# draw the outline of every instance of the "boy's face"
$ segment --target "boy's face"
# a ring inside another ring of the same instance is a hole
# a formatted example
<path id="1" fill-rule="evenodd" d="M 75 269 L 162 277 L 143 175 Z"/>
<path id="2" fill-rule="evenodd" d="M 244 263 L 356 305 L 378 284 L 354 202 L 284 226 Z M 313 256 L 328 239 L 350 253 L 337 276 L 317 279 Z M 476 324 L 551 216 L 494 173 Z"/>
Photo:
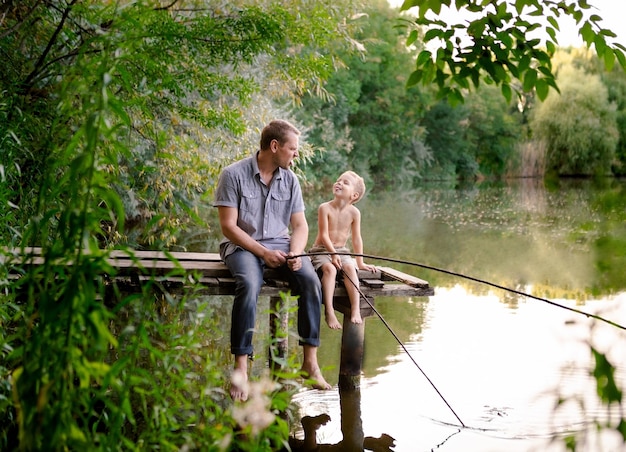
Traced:
<path id="1" fill-rule="evenodd" d="M 358 192 L 356 192 L 356 181 L 354 177 L 350 174 L 344 173 L 336 181 L 333 186 L 333 192 L 336 197 L 340 197 L 350 201 L 350 202 L 354 202 L 359 196 Z"/>

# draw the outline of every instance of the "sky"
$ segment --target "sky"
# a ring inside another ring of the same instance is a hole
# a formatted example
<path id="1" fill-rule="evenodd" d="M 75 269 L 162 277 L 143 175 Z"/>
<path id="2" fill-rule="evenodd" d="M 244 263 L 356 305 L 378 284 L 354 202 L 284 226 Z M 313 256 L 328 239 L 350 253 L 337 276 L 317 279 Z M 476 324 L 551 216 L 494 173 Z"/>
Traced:
<path id="1" fill-rule="evenodd" d="M 602 17 L 601 27 L 609 29 L 618 35 L 616 42 L 626 46 L 626 32 L 623 21 L 626 16 L 626 1 L 622 0 L 588 0 L 588 3 L 593 7 L 589 10 Z M 560 47 L 570 46 L 578 47 L 583 46 L 583 41 L 578 35 L 574 20 L 568 18 L 568 20 L 563 19 L 560 24 L 561 32 L 557 36 Z"/>
<path id="2" fill-rule="evenodd" d="M 626 46 L 626 27 L 623 26 L 623 21 L 626 16 L 626 0 L 587 0 L 592 7 L 589 11 L 590 14 L 596 14 L 602 17 L 601 27 L 609 29 L 618 35 L 616 42 Z M 578 33 L 575 22 L 572 18 L 561 17 L 559 20 L 560 31 L 557 35 L 560 47 L 569 47 L 567 46 L 579 47 L 583 46 L 583 42 Z M 453 12 L 448 12 L 456 23 L 461 21 L 462 17 L 459 13 Z M 404 0 L 388 0 L 392 6 L 400 6 Z"/>

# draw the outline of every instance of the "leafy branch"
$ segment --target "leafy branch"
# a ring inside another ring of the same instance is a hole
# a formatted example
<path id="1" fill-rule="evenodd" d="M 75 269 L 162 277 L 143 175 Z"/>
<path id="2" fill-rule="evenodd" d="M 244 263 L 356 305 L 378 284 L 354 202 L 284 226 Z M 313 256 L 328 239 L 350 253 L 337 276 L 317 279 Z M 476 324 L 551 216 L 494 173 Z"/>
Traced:
<path id="1" fill-rule="evenodd" d="M 453 104 L 463 102 L 465 92 L 473 85 L 476 89 L 481 82 L 499 85 L 503 95 L 510 101 L 515 91 L 519 95 L 534 90 L 542 101 L 546 98 L 551 87 L 558 91 L 551 60 L 558 45 L 556 34 L 559 29 L 559 18 L 572 17 L 579 27 L 579 32 L 588 48 L 594 46 L 598 56 L 610 71 L 616 60 L 626 69 L 625 47 L 618 43 L 611 43 L 606 39 L 616 37 L 613 31 L 600 27 L 601 17 L 594 13 L 585 19 L 586 13 L 591 7 L 586 0 L 581 0 L 567 5 L 565 1 L 534 0 L 406 0 L 401 9 L 405 12 L 417 7 L 418 13 L 412 24 L 427 29 L 423 39 L 424 44 L 432 44 L 436 50 L 426 48 L 419 53 L 416 59 L 416 66 L 407 83 L 409 87 L 421 83 L 425 85 L 436 83 L 439 97 L 446 98 Z M 464 23 L 448 23 L 441 18 L 443 6 L 465 13 L 468 18 Z M 406 45 L 412 45 L 419 37 L 418 29 L 414 29 L 409 34 Z M 546 41 L 531 36 L 542 31 L 547 35 Z"/>

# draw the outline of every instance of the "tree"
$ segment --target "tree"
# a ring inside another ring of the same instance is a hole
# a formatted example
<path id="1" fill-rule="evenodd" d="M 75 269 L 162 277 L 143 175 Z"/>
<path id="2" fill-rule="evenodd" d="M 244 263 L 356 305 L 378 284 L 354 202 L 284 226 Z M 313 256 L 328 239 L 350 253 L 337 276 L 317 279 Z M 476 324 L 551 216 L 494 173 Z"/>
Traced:
<path id="1" fill-rule="evenodd" d="M 616 122 L 619 135 L 619 141 L 616 148 L 616 160 L 613 164 L 613 173 L 622 176 L 626 174 L 626 74 L 621 67 L 616 67 L 610 72 L 602 74 L 603 81 L 608 90 L 609 96 L 609 101 L 616 105 Z"/>
<path id="2" fill-rule="evenodd" d="M 412 24 L 427 28 L 423 43 L 440 43 L 436 50 L 424 49 L 417 56 L 416 67 L 409 80 L 409 87 L 420 82 L 426 85 L 437 83 L 439 95 L 454 103 L 462 102 L 466 91 L 472 85 L 477 88 L 481 81 L 498 85 L 509 102 L 515 90 L 521 93 L 535 89 L 540 100 L 546 99 L 550 87 L 558 90 L 550 59 L 559 44 L 555 34 L 559 29 L 559 18 L 566 15 L 575 19 L 584 42 L 589 47 L 593 46 L 598 56 L 610 71 L 616 60 L 626 69 L 625 47 L 618 43 L 611 43 L 616 34 L 600 26 L 601 17 L 596 14 L 587 14 L 591 7 L 586 0 L 579 0 L 570 3 L 552 0 L 406 0 L 400 8 L 404 11 L 419 10 Z M 442 7 L 452 7 L 471 16 L 465 23 L 447 23 L 441 16 Z M 411 45 L 417 41 L 419 35 L 416 29 L 409 33 L 407 43 Z M 547 36 L 545 41 L 531 36 L 539 30 L 544 30 Z M 521 81 L 520 88 L 515 88 L 514 79 Z"/>
<path id="3" fill-rule="evenodd" d="M 489 177 L 503 177 L 512 158 L 515 150 L 515 146 L 521 136 L 521 116 L 515 107 L 505 100 L 494 85 L 486 85 L 481 87 L 469 95 L 466 102 L 468 110 L 468 117 L 466 133 L 466 139 L 479 166 L 480 174 Z"/>
<path id="4" fill-rule="evenodd" d="M 0 49 L 4 64 L 0 69 L 0 91 L 4 93 L 0 113 L 6 120 L 0 124 L 1 162 L 11 193 L 12 214 L 24 224 L 36 213 L 33 202 L 45 176 L 54 172 L 52 164 L 62 157 L 60 150 L 66 147 L 84 118 L 78 108 L 102 76 L 106 78 L 112 108 L 110 121 L 116 125 L 115 139 L 99 143 L 99 155 L 106 157 L 102 168 L 124 204 L 129 229 L 118 231 L 127 235 L 138 229 L 134 236 L 119 237 L 113 221 L 101 237 L 104 243 L 122 238 L 142 246 L 173 245 L 181 229 L 196 215 L 204 193 L 209 191 L 221 166 L 256 144 L 256 134 L 253 142 L 240 141 L 251 123 L 258 126 L 265 120 L 248 113 L 250 103 L 259 92 L 267 98 L 297 98 L 307 91 L 316 92 L 335 67 L 334 56 L 319 49 L 332 40 L 339 46 L 349 29 L 340 23 L 352 10 L 341 4 L 328 8 L 308 2 L 292 3 L 289 7 L 253 1 L 222 5 L 186 0 L 165 3 L 153 0 L 105 2 L 87 0 L 53 1 L 48 5 L 35 0 L 3 4 L 3 38 Z M 12 230 L 3 229 L 4 240 L 11 240 Z M 257 114 L 264 110 L 258 105 Z"/>
<path id="5" fill-rule="evenodd" d="M 346 67 L 338 70 L 325 86 L 332 99 L 324 100 L 309 95 L 303 99 L 303 122 L 315 124 L 310 132 L 309 141 L 325 151 L 314 157 L 314 163 L 325 163 L 311 165 L 311 171 L 319 178 L 326 177 L 333 181 L 344 168 L 353 168 L 371 181 L 378 188 L 383 189 L 419 180 L 433 157 L 424 143 L 424 130 L 419 124 L 429 96 L 417 87 L 405 88 L 406 78 L 412 66 L 413 54 L 403 45 L 403 30 L 394 26 L 400 15 L 383 0 L 377 0 L 363 10 L 364 15 L 355 22 L 359 27 L 353 38 L 362 45 L 362 52 L 358 54 L 345 51 L 336 53 Z"/>
<path id="6" fill-rule="evenodd" d="M 467 116 L 468 112 L 465 106 L 453 106 L 446 102 L 439 101 L 428 109 L 421 123 L 427 132 L 425 143 L 433 152 L 434 161 L 428 177 L 432 179 L 449 179 L 464 178 L 469 179 L 475 177 L 478 172 L 478 166 L 474 157 L 470 151 L 469 144 L 466 139 Z"/>
<path id="7" fill-rule="evenodd" d="M 572 67 L 562 67 L 558 75 L 558 80 L 561 92 L 552 94 L 542 103 L 536 107 L 531 126 L 536 137 L 547 142 L 547 167 L 561 175 L 570 175 L 609 174 L 619 136 L 616 126 L 615 106 L 608 101 L 608 93 L 599 76 L 586 74 L 580 70 Z"/>

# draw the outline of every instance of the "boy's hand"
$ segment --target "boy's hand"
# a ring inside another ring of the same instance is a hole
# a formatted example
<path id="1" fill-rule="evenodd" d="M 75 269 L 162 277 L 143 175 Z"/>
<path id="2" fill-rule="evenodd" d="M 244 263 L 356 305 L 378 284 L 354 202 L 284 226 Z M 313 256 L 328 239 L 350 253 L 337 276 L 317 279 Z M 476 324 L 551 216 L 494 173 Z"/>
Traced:
<path id="1" fill-rule="evenodd" d="M 372 272 L 376 272 L 376 267 L 372 265 L 366 264 L 362 264 L 359 268 L 360 270 L 364 270 Z"/>
<path id="2" fill-rule="evenodd" d="M 341 269 L 342 267 L 341 258 L 339 255 L 335 254 L 331 256 L 331 261 L 334 266 L 338 269 Z"/>

